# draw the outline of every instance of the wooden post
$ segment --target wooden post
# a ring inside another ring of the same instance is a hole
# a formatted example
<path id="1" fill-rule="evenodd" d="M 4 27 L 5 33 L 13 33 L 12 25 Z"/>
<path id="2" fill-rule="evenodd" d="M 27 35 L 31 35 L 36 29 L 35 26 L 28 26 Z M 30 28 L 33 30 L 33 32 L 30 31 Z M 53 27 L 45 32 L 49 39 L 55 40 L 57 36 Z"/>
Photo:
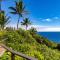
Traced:
<path id="1" fill-rule="evenodd" d="M 1 44 L 1 46 L 10 52 L 11 52 L 11 60 L 15 60 L 15 55 L 17 55 L 24 58 L 28 60 L 38 60 L 38 59 L 31 57 L 28 56 L 19 52 L 17 52 L 11 49 L 3 44 Z"/>
<path id="2" fill-rule="evenodd" d="M 15 60 L 15 54 L 11 53 L 11 60 Z"/>

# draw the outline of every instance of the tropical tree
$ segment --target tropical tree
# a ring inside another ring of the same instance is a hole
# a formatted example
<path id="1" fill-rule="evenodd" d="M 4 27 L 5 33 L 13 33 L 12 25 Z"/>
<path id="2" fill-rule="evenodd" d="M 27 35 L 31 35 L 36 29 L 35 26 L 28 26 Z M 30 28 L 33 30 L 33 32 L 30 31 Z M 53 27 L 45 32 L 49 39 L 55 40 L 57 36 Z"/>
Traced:
<path id="1" fill-rule="evenodd" d="M 8 20 L 11 18 L 6 16 L 4 11 L 1 11 L 0 14 L 0 26 L 3 30 L 4 28 L 10 21 Z"/>
<path id="2" fill-rule="evenodd" d="M 29 30 L 31 34 L 36 34 L 37 32 L 36 28 L 32 27 L 31 28 L 30 30 Z"/>
<path id="3" fill-rule="evenodd" d="M 25 25 L 26 27 L 26 31 L 27 29 L 28 25 L 31 25 L 31 23 L 29 19 L 27 18 L 25 18 L 21 23 L 21 25 Z"/>
<path id="4" fill-rule="evenodd" d="M 24 17 L 22 16 L 28 12 L 25 10 L 25 6 L 22 0 L 19 0 L 17 3 L 15 0 L 15 7 L 8 7 L 13 11 L 9 13 L 11 13 L 15 15 L 17 14 L 18 15 L 17 28 L 18 30 L 19 21 L 20 17 Z"/>

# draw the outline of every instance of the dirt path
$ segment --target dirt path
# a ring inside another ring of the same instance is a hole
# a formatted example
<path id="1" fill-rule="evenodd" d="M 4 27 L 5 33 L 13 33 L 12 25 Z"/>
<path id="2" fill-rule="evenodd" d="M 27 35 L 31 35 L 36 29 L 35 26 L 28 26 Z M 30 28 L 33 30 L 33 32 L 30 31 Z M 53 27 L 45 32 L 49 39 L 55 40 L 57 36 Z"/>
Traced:
<path id="1" fill-rule="evenodd" d="M 0 57 L 4 54 L 5 50 L 4 48 L 0 46 Z"/>

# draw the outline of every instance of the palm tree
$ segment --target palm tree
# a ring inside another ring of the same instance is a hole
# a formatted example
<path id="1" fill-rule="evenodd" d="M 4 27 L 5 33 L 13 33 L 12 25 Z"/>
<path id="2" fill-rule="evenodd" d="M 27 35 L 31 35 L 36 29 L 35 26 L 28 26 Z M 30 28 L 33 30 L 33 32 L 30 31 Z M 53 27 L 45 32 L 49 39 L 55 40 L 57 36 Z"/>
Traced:
<path id="1" fill-rule="evenodd" d="M 31 28 L 30 30 L 29 30 L 32 35 L 37 33 L 37 32 L 36 28 L 32 27 Z"/>
<path id="2" fill-rule="evenodd" d="M 21 25 L 25 25 L 26 27 L 26 31 L 29 24 L 30 26 L 31 24 L 31 23 L 29 19 L 27 18 L 26 17 L 23 21 L 22 23 L 21 21 Z"/>
<path id="3" fill-rule="evenodd" d="M 18 17 L 17 28 L 18 30 L 19 21 L 20 17 L 24 17 L 22 16 L 28 12 L 25 10 L 25 6 L 22 0 L 17 1 L 19 2 L 15 2 L 15 7 L 8 7 L 13 11 L 9 13 L 11 13 L 16 15 L 17 13 Z"/>
<path id="4" fill-rule="evenodd" d="M 5 29 L 3 28 L 10 22 L 9 19 L 11 18 L 6 16 L 4 11 L 1 11 L 0 14 L 0 25 L 1 29 Z"/>

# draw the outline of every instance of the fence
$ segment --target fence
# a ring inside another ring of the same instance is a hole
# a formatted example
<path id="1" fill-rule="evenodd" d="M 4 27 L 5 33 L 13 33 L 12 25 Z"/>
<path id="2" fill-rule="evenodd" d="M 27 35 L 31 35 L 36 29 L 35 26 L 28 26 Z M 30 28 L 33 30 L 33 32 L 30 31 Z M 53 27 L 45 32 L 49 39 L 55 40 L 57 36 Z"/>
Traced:
<path id="1" fill-rule="evenodd" d="M 11 60 L 15 60 L 15 55 L 17 55 L 21 57 L 26 59 L 27 60 L 38 60 L 38 59 L 31 57 L 28 56 L 19 52 L 17 52 L 4 45 L 2 43 L 1 46 L 11 53 Z"/>

